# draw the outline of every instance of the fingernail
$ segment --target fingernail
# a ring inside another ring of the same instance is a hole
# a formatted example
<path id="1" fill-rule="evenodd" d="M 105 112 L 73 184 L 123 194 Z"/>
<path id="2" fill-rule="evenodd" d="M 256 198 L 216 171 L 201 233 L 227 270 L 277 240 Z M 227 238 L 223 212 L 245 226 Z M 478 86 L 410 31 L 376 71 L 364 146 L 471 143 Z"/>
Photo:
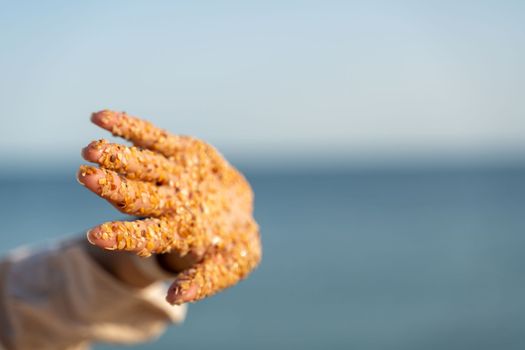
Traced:
<path id="1" fill-rule="evenodd" d="M 101 238 L 101 234 L 99 230 L 91 229 L 86 232 L 86 237 L 89 243 L 96 245 L 96 240 L 98 240 Z"/>
<path id="2" fill-rule="evenodd" d="M 81 171 L 77 172 L 76 179 L 77 182 L 83 186 L 85 186 L 85 185 L 80 179 L 81 173 L 79 172 Z"/>
<path id="3" fill-rule="evenodd" d="M 167 294 L 166 299 L 170 304 L 174 305 L 178 305 L 189 302 L 194 300 L 197 294 L 198 288 L 196 284 L 191 284 L 186 288 L 180 284 L 175 281 L 169 289 Z"/>
<path id="4" fill-rule="evenodd" d="M 101 141 L 93 141 L 87 146 L 83 148 L 81 152 L 81 156 L 86 160 L 88 161 L 95 162 L 101 157 L 102 151 Z"/>
<path id="5" fill-rule="evenodd" d="M 103 229 L 99 227 L 95 227 L 95 228 L 88 230 L 86 234 L 87 240 L 92 244 L 104 249 L 113 250 L 117 249 L 116 241 L 113 233 L 109 232 L 109 233 Z"/>
<path id="6" fill-rule="evenodd" d="M 106 109 L 98 112 L 93 113 L 91 117 L 91 120 L 93 123 L 102 127 L 111 127 L 113 123 L 114 119 L 114 116 L 115 112 Z"/>

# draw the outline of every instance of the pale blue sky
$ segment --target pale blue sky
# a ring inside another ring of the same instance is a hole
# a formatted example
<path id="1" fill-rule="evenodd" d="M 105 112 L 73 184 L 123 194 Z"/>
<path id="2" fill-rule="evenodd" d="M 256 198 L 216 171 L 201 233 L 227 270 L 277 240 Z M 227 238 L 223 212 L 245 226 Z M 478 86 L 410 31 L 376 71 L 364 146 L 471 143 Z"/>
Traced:
<path id="1" fill-rule="evenodd" d="M 53 161 L 78 159 L 78 149 L 90 140 L 106 136 L 88 123 L 89 112 L 105 108 L 124 110 L 145 117 L 174 132 L 195 135 L 211 142 L 232 157 L 248 159 L 302 159 L 327 155 L 332 159 L 348 161 L 361 157 L 383 158 L 463 155 L 479 157 L 525 153 L 525 1 L 193 1 L 91 1 L 87 2 L 55 1 L 1 1 L 0 30 L 2 40 L 0 92 L 1 112 L 0 161 L 43 159 L 48 154 Z"/>

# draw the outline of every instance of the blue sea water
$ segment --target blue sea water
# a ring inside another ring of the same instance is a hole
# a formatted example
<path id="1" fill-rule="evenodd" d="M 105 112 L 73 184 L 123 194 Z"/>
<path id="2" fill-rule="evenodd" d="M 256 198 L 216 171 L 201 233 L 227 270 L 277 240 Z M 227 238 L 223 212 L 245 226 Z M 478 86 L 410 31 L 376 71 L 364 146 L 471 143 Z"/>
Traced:
<path id="1" fill-rule="evenodd" d="M 256 216 L 260 224 L 264 247 L 264 257 L 261 265 L 249 279 L 222 294 L 190 306 L 187 320 L 182 326 L 172 327 L 156 342 L 133 347 L 137 349 L 274 349 L 525 349 L 525 168 L 516 166 L 504 168 L 463 168 L 356 170 L 337 170 L 315 173 L 248 173 L 256 194 Z M 21 244 L 41 242 L 77 232 L 101 222 L 118 218 L 114 210 L 75 182 L 72 168 L 71 176 L 21 177 L 4 177 L 0 184 L 1 251 L 5 252 Z M 118 347 L 100 345 L 96 349 L 113 349 Z"/>

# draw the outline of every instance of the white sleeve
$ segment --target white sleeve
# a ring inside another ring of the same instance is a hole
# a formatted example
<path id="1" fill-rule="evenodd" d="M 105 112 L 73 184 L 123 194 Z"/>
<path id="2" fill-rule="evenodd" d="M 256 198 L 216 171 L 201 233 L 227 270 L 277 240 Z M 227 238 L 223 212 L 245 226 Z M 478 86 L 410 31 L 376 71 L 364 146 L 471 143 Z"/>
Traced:
<path id="1" fill-rule="evenodd" d="M 186 306 L 170 306 L 165 300 L 166 286 L 160 282 L 143 289 L 136 289 L 123 284 L 104 270 L 86 254 L 79 244 L 71 244 L 37 252 L 17 251 L 0 263 L 0 343 L 10 350 L 38 349 L 45 350 L 77 349 L 84 348 L 91 342 L 107 342 L 125 344 L 132 344 L 152 339 L 160 335 L 168 324 L 181 322 L 185 318 Z"/>

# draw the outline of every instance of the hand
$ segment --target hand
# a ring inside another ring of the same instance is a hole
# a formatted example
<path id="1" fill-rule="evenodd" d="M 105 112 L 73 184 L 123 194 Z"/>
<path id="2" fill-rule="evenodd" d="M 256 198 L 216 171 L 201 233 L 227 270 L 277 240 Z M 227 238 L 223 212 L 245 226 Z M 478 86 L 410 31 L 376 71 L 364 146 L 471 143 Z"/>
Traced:
<path id="1" fill-rule="evenodd" d="M 233 285 L 248 275 L 259 263 L 261 256 L 261 246 L 257 225 L 252 216 L 253 195 L 249 184 L 241 174 L 234 168 L 211 146 L 201 141 L 190 137 L 173 135 L 145 121 L 122 113 L 105 110 L 92 115 L 92 121 L 99 126 L 132 142 L 136 147 L 113 144 L 103 140 L 91 142 L 81 153 L 87 161 L 100 164 L 100 168 L 81 165 L 78 175 L 79 182 L 126 214 L 143 217 L 139 220 L 107 222 L 88 231 L 88 242 L 107 250 L 122 250 L 135 252 L 140 255 L 165 254 L 161 260 L 176 266 L 178 261 L 198 262 L 180 272 L 168 290 L 167 301 L 173 304 L 178 304 L 199 300 Z"/>

